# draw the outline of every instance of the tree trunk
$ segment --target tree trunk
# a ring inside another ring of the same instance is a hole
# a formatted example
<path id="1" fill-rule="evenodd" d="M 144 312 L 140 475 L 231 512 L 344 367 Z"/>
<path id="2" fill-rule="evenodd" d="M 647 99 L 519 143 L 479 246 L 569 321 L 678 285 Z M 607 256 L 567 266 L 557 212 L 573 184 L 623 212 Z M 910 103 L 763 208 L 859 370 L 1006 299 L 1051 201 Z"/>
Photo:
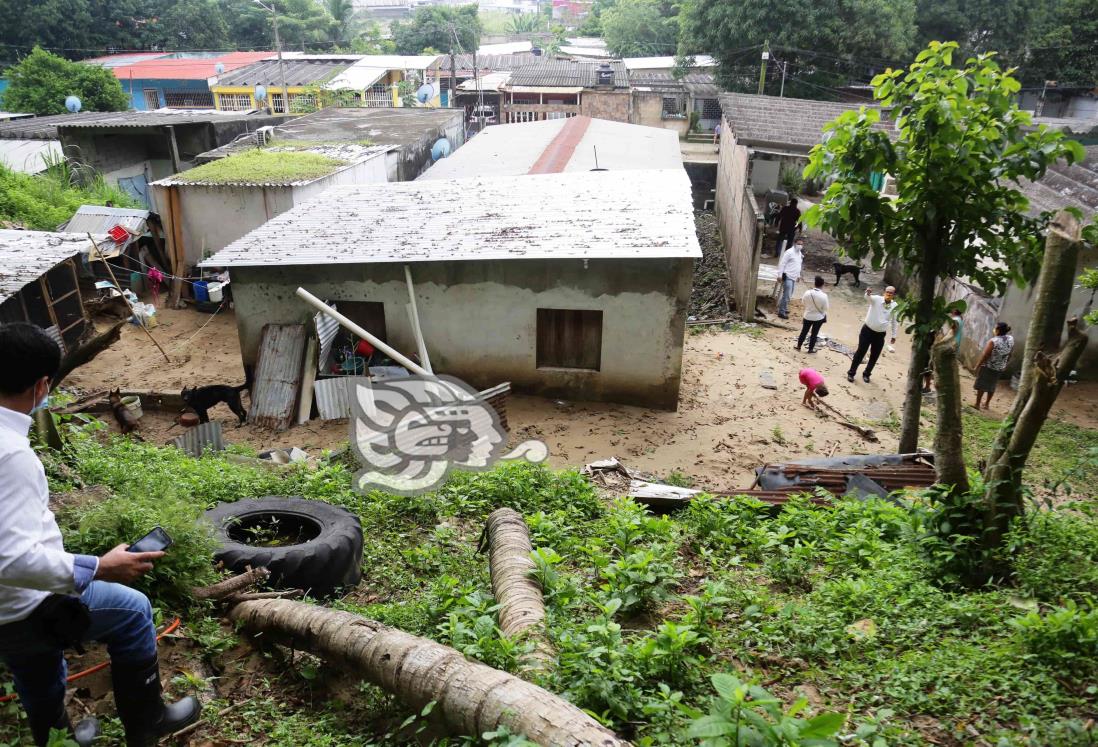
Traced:
<path id="1" fill-rule="evenodd" d="M 1068 211 L 1060 211 L 1050 223 L 1040 273 L 1034 291 L 1034 302 L 1025 344 L 1019 387 L 1011 411 L 1004 420 L 987 463 L 992 466 L 1000 461 L 1011 437 L 1011 428 L 1017 421 L 1027 401 L 1033 376 L 1036 352 L 1049 354 L 1058 348 L 1060 342 L 1074 283 L 1074 274 L 1077 267 L 1079 247 L 1081 240 L 1081 227 L 1077 219 Z"/>
<path id="2" fill-rule="evenodd" d="M 902 453 L 914 453 L 918 447 L 922 401 L 922 375 L 929 367 L 933 335 L 919 333 L 919 326 L 928 326 L 933 316 L 937 285 L 940 249 L 934 235 L 925 242 L 924 261 L 919 280 L 919 294 L 915 317 L 916 329 L 908 371 L 898 451 Z"/>
<path id="3" fill-rule="evenodd" d="M 486 528 L 489 551 L 489 562 L 493 593 L 500 606 L 498 614 L 500 631 L 510 639 L 525 636 L 535 644 L 535 649 L 523 657 L 522 665 L 534 670 L 546 670 L 551 663 L 552 651 L 544 633 L 545 611 L 541 587 L 529 576 L 535 565 L 530 557 L 533 550 L 528 529 L 521 514 L 509 508 L 500 508 L 489 515 Z"/>
<path id="4" fill-rule="evenodd" d="M 417 712 L 433 700 L 436 711 L 455 732 L 477 736 L 505 725 L 509 730 L 545 747 L 574 747 L 581 744 L 596 747 L 626 747 L 630 745 L 575 706 L 541 688 L 509 674 L 470 660 L 453 649 L 352 614 L 300 602 L 281 600 L 244 601 L 231 611 L 231 617 L 252 631 L 277 638 L 288 638 L 293 646 L 305 648 L 352 669 L 367 680 L 392 693 Z"/>
<path id="5" fill-rule="evenodd" d="M 1073 285 L 1081 236 L 1081 226 L 1069 212 L 1061 211 L 1052 222 L 1046 240 L 1041 272 L 1037 284 L 1033 309 L 1023 362 L 1023 377 L 1010 413 L 1003 421 L 985 471 L 985 515 L 984 548 L 991 549 L 999 547 L 1014 518 L 1023 514 L 1022 472 L 1032 447 L 1067 376 L 1086 347 L 1087 339 L 1078 320 L 1072 320 L 1068 327 L 1068 342 L 1055 361 L 1044 348 L 1053 337 L 1049 330 L 1056 329 L 1055 344 L 1059 342 Z"/>
<path id="6" fill-rule="evenodd" d="M 970 489 L 963 451 L 962 395 L 955 340 L 955 335 L 950 335 L 948 339 L 939 342 L 932 347 L 937 395 L 937 427 L 934 442 L 935 466 L 938 483 L 951 487 L 952 492 L 959 494 L 967 493 Z"/>

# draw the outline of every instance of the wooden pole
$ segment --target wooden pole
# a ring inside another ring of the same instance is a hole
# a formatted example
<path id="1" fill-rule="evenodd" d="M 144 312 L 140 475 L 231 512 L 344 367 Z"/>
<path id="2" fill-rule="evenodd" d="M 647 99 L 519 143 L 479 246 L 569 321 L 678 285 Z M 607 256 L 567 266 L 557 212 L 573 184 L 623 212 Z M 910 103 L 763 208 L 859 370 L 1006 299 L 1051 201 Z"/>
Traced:
<path id="1" fill-rule="evenodd" d="M 142 329 L 157 348 L 162 354 L 167 362 L 171 363 L 169 356 L 155 339 L 145 324 L 143 318 L 137 316 L 132 305 L 123 292 L 123 297 L 129 307 L 131 312 L 138 320 Z M 89 231 L 87 235 L 94 249 L 96 254 L 104 263 L 116 288 L 121 292 L 121 288 L 111 266 L 107 261 L 106 257 L 102 253 L 97 243 Z"/>
<path id="2" fill-rule="evenodd" d="M 429 372 L 433 374 L 433 370 L 425 344 L 420 323 L 413 282 L 409 266 L 405 265 L 404 270 L 410 298 L 409 311 L 414 335 L 417 345 L 419 357 L 424 368 Z"/>

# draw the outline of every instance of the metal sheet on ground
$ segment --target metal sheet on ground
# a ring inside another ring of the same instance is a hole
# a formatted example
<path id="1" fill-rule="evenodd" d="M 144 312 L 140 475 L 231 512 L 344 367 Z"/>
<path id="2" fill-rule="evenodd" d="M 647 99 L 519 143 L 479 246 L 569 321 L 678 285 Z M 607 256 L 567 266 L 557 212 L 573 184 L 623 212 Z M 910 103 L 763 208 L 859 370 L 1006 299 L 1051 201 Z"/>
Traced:
<path id="1" fill-rule="evenodd" d="M 263 329 L 248 420 L 253 424 L 279 431 L 288 429 L 296 415 L 295 407 L 301 384 L 302 364 L 306 342 L 306 328 L 303 324 L 290 325 L 268 324 Z"/>
<path id="2" fill-rule="evenodd" d="M 313 388 L 319 417 L 324 420 L 346 419 L 350 417 L 352 400 L 356 387 L 359 383 L 368 384 L 369 378 L 360 376 L 349 376 L 319 380 L 315 383 Z"/>
<path id="3" fill-rule="evenodd" d="M 199 458 L 207 449 L 217 452 L 224 450 L 221 422 L 211 421 L 206 423 L 202 423 L 190 429 L 182 435 L 175 438 L 173 444 L 194 458 Z"/>

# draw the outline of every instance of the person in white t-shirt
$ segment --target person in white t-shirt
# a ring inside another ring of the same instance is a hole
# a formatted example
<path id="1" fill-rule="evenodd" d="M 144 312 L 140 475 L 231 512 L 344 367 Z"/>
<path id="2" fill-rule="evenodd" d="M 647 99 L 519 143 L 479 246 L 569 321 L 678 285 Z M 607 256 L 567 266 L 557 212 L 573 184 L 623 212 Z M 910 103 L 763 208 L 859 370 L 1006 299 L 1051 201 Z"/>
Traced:
<path id="1" fill-rule="evenodd" d="M 799 352 L 808 336 L 808 345 L 807 352 L 811 354 L 816 352 L 815 348 L 819 331 L 822 325 L 826 322 L 829 305 L 828 295 L 823 290 L 825 279 L 817 275 L 814 279 L 814 287 L 806 291 L 801 299 L 804 307 L 802 326 L 795 348 Z"/>
<path id="2" fill-rule="evenodd" d="M 884 346 L 887 332 L 891 344 L 895 344 L 898 324 L 895 315 L 895 287 L 887 286 L 882 295 L 873 294 L 870 288 L 866 289 L 865 294 L 870 303 L 865 320 L 860 332 L 858 346 L 847 374 L 847 380 L 852 383 L 865 355 L 869 351 L 869 358 L 862 376 L 864 383 L 870 383 L 872 373 Z"/>
<path id="3" fill-rule="evenodd" d="M 793 296 L 795 285 L 801 276 L 803 261 L 803 242 L 799 238 L 787 249 L 782 254 L 777 269 L 782 285 L 782 293 L 779 303 L 778 316 L 783 319 L 788 319 L 788 305 Z"/>

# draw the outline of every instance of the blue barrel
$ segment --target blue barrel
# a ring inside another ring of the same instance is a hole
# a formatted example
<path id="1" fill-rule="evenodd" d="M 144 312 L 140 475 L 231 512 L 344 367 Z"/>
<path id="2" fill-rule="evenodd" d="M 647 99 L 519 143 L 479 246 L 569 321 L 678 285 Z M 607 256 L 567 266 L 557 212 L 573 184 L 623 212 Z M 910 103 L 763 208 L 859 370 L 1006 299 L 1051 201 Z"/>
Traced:
<path id="1" fill-rule="evenodd" d="M 208 285 L 206 281 L 198 281 L 193 284 L 194 291 L 194 297 L 197 302 L 204 303 L 209 302 Z"/>

